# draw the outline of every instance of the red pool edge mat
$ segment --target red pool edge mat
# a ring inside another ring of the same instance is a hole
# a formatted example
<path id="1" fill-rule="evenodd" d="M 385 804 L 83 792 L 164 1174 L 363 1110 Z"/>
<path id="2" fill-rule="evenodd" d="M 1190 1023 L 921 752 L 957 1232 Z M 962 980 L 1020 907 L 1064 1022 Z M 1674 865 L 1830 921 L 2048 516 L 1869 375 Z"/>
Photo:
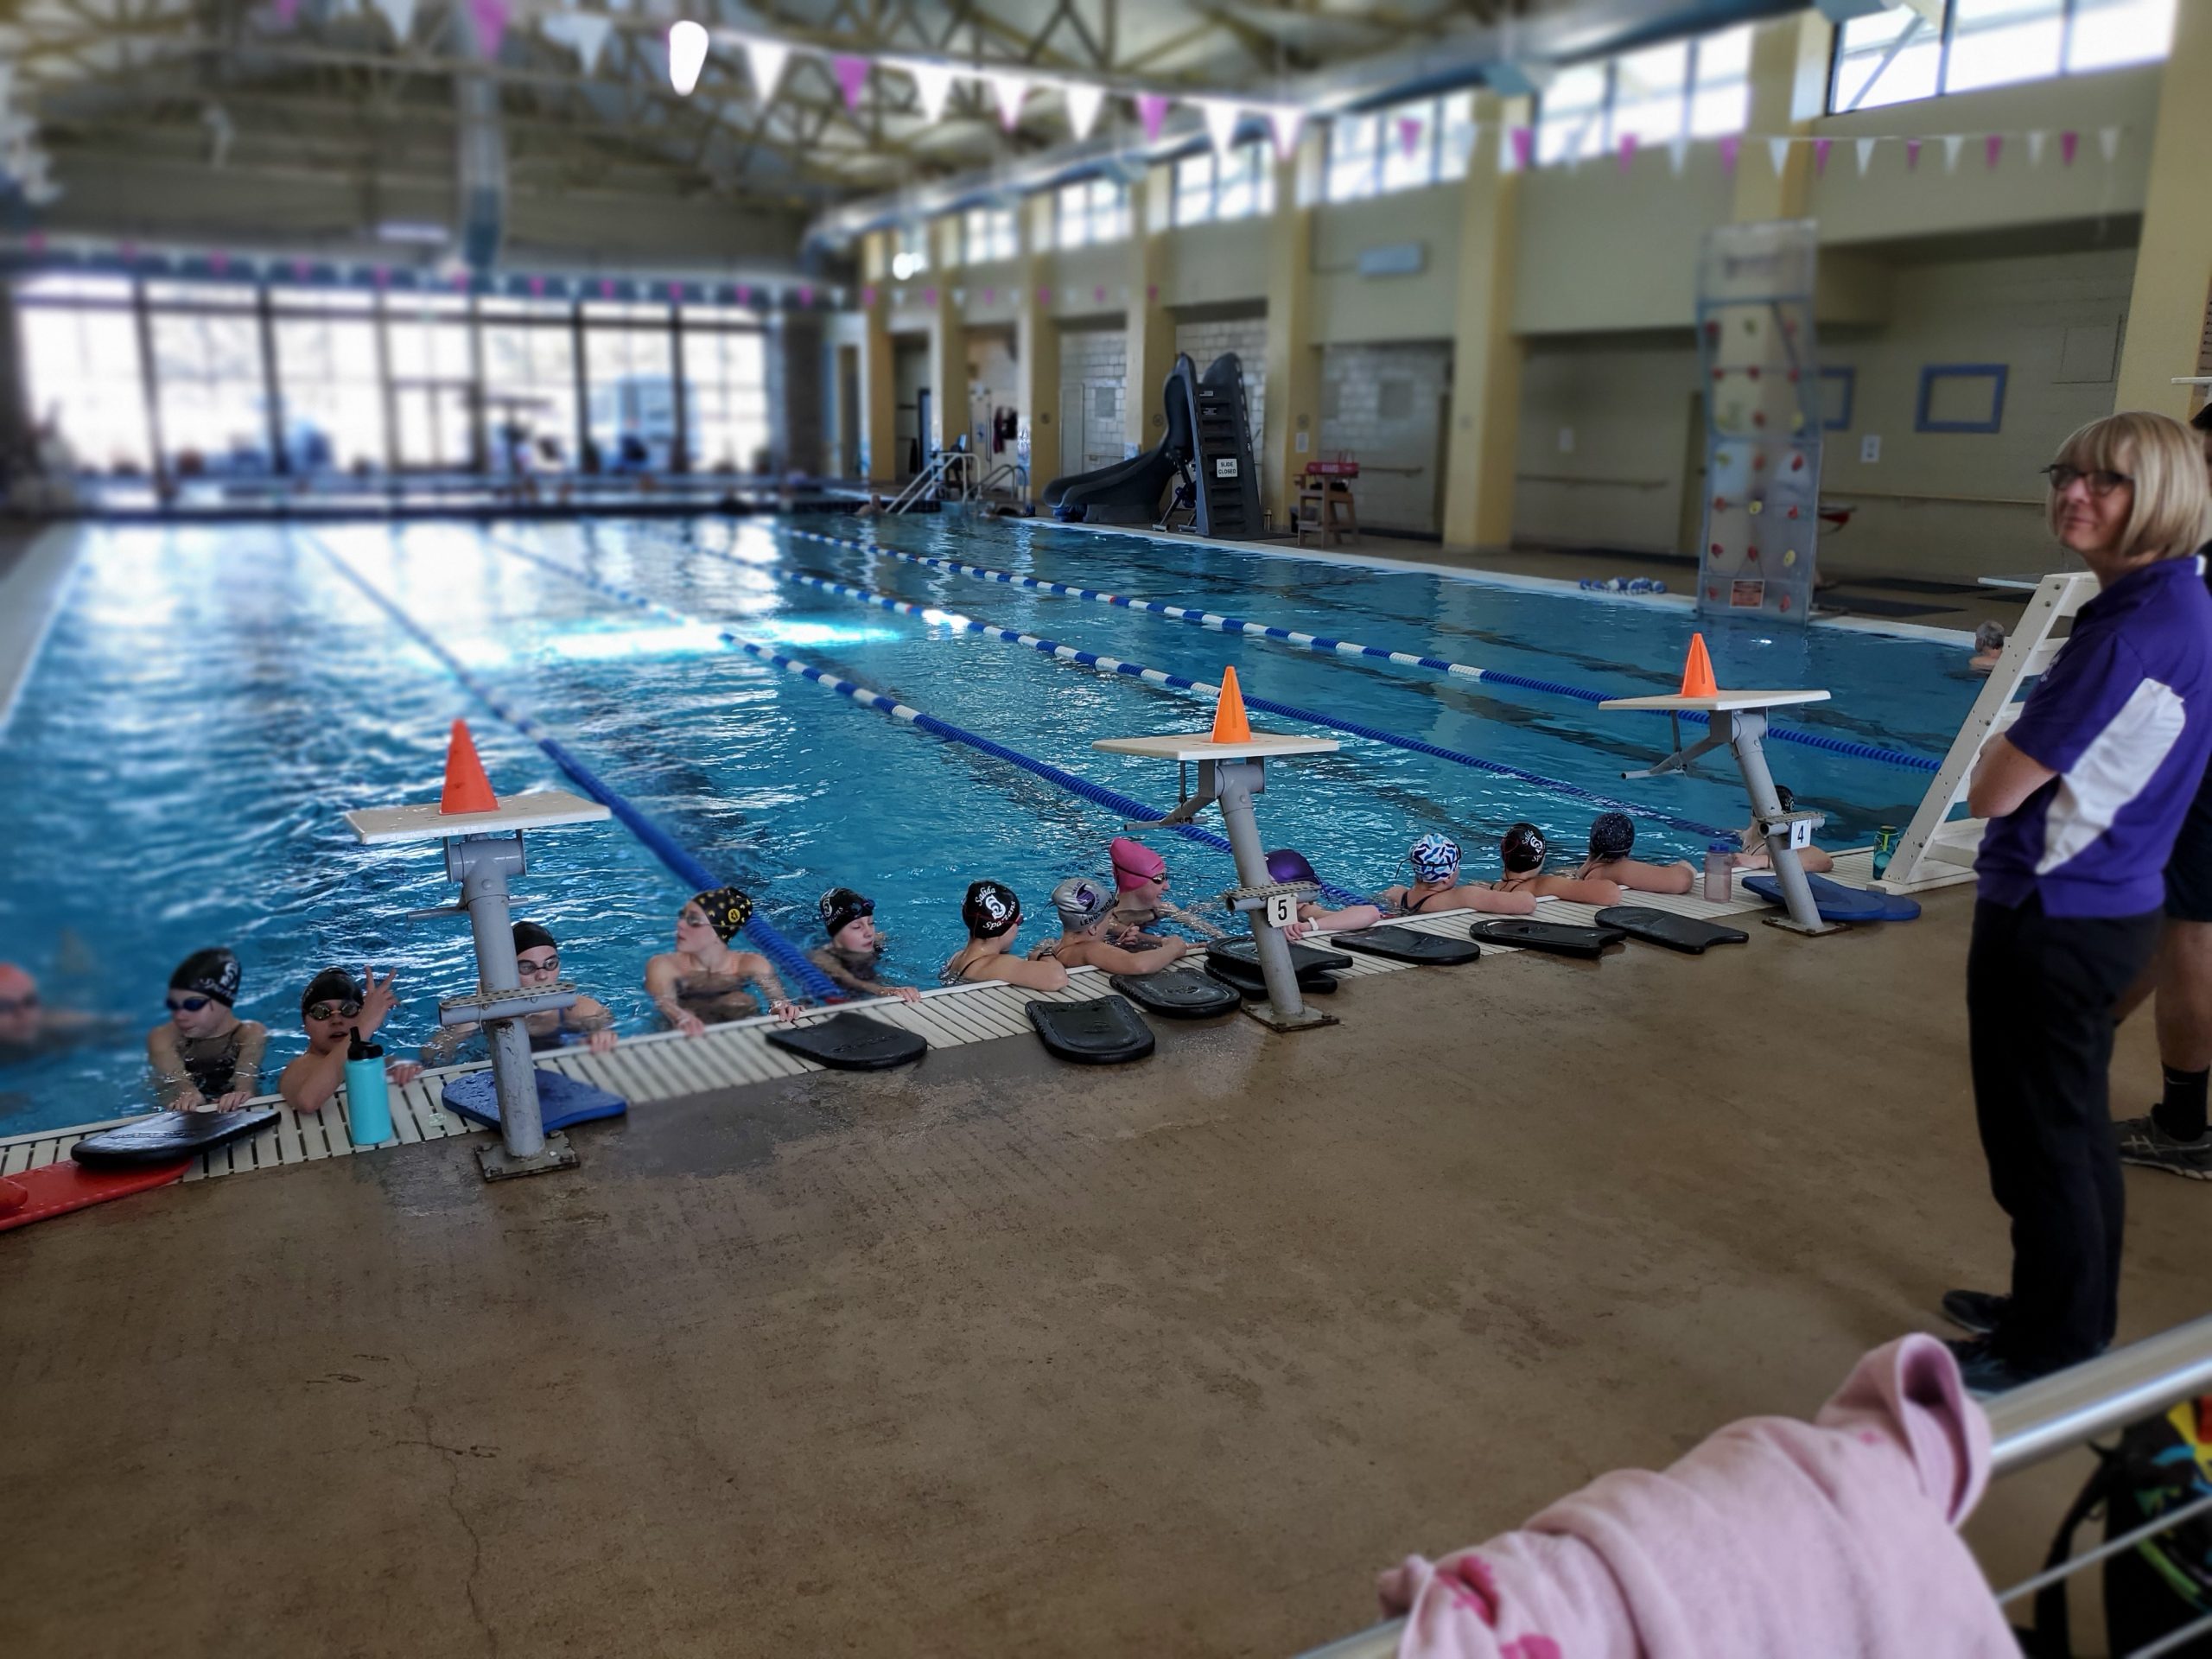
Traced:
<path id="1" fill-rule="evenodd" d="M 195 1160 L 190 1159 L 147 1168 L 92 1169 L 68 1160 L 0 1178 L 0 1232 L 178 1181 Z"/>

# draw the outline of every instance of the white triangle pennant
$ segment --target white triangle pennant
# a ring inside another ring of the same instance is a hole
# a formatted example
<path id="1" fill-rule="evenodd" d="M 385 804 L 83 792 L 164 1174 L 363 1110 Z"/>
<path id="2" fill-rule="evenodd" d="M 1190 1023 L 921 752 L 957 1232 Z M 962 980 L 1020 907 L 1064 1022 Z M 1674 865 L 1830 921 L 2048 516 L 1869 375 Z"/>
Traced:
<path id="1" fill-rule="evenodd" d="M 2100 151 L 2103 159 L 2108 165 L 2116 160 L 2120 145 L 2122 129 L 2117 125 L 2103 127 L 2099 133 Z"/>
<path id="2" fill-rule="evenodd" d="M 1103 87 L 1086 83 L 1068 83 L 1061 90 L 1072 135 L 1077 141 L 1087 138 L 1095 124 L 1105 96 Z"/>
<path id="3" fill-rule="evenodd" d="M 1019 124 L 1022 103 L 1027 93 L 1029 83 L 1026 76 L 1005 71 L 990 71 L 982 76 L 991 87 L 999 110 L 1001 125 L 1009 133 Z"/>
<path id="4" fill-rule="evenodd" d="M 2041 165 L 2048 136 L 2044 130 L 2030 130 L 2026 136 L 2027 150 L 2031 168 Z"/>
<path id="5" fill-rule="evenodd" d="M 1780 177 L 1787 167 L 1792 140 L 1787 137 L 1770 137 L 1768 141 L 1768 149 L 1771 165 L 1776 175 Z"/>
<path id="6" fill-rule="evenodd" d="M 1277 158 L 1287 162 L 1295 154 L 1306 118 L 1306 111 L 1297 106 L 1277 105 L 1268 112 Z"/>
<path id="7" fill-rule="evenodd" d="M 1877 143 L 1876 139 L 1869 137 L 1860 137 L 1855 141 L 1855 154 L 1858 174 L 1862 179 L 1867 175 Z"/>
<path id="8" fill-rule="evenodd" d="M 378 11 L 385 16 L 397 41 L 404 43 L 410 38 L 416 10 L 416 0 L 371 0 Z"/>
<path id="9" fill-rule="evenodd" d="M 1208 99 L 1197 100 L 1217 153 L 1226 154 L 1230 148 L 1243 117 L 1242 107 L 1227 99 Z"/>
<path id="10" fill-rule="evenodd" d="M 1955 173 L 1965 140 L 1965 135 L 1952 134 L 1943 136 L 1944 163 L 1947 173 Z"/>
<path id="11" fill-rule="evenodd" d="M 939 121 L 948 103 L 956 73 L 947 66 L 918 63 L 904 67 L 915 86 L 917 101 L 925 121 L 933 124 Z"/>
<path id="12" fill-rule="evenodd" d="M 1690 140 L 1686 135 L 1678 135 L 1669 143 L 1670 172 L 1674 176 L 1680 177 L 1685 170 Z"/>
<path id="13" fill-rule="evenodd" d="M 749 39 L 744 44 L 757 100 L 764 105 L 772 99 L 791 54 L 791 48 L 779 42 Z"/>
<path id="14" fill-rule="evenodd" d="M 579 11 L 552 15 L 544 19 L 544 32 L 575 51 L 582 73 L 594 74 L 613 27 L 612 19 L 604 14 Z"/>

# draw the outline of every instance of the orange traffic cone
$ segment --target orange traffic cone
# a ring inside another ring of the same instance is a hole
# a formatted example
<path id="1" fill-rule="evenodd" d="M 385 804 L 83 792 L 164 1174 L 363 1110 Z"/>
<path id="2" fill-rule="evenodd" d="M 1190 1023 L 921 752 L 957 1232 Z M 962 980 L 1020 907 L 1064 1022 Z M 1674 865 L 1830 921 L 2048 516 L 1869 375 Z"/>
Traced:
<path id="1" fill-rule="evenodd" d="M 440 810 L 442 815 L 495 811 L 499 804 L 477 753 L 466 721 L 456 718 L 452 724 Z"/>
<path id="2" fill-rule="evenodd" d="M 1716 696 L 1719 689 L 1705 642 L 1700 632 L 1694 633 L 1686 660 L 1680 695 L 1686 697 Z"/>
<path id="3" fill-rule="evenodd" d="M 1217 744 L 1249 742 L 1252 735 L 1235 669 L 1231 666 L 1224 668 L 1211 739 Z"/>

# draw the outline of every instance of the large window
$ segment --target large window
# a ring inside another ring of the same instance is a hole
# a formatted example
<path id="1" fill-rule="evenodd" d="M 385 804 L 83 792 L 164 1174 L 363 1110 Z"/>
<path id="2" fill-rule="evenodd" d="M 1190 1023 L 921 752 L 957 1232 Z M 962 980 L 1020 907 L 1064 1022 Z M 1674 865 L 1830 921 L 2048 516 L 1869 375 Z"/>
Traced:
<path id="1" fill-rule="evenodd" d="M 592 452 L 587 458 L 587 469 L 609 473 L 660 472 L 674 466 L 677 435 L 672 345 L 668 307 L 651 304 L 594 303 L 585 306 L 587 372 L 589 383 L 588 431 Z"/>
<path id="2" fill-rule="evenodd" d="M 989 261 L 1011 259 L 1018 254 L 1016 213 L 1012 207 L 982 207 L 968 208 L 963 214 L 963 227 L 965 261 L 971 264 Z"/>
<path id="3" fill-rule="evenodd" d="M 1173 219 L 1178 226 L 1270 214 L 1274 207 L 1274 170 L 1267 143 L 1258 142 L 1236 146 L 1223 156 L 1210 148 L 1175 162 Z"/>
<path id="4" fill-rule="evenodd" d="M 2072 73 L 2082 73 L 2161 59 L 2170 46 L 2175 0 L 1944 0 L 1939 25 L 1920 10 L 1901 6 L 1849 20 L 1838 33 L 1830 92 L 1831 111 L 1840 112 Z"/>
<path id="5" fill-rule="evenodd" d="M 475 377 L 467 300 L 448 296 L 413 295 L 389 299 L 386 322 L 396 423 L 396 465 L 407 468 L 454 470 L 471 468 L 477 464 Z"/>
<path id="6" fill-rule="evenodd" d="M 19 324 L 33 418 L 52 425 L 83 468 L 119 474 L 144 474 L 153 466 L 138 341 L 129 280 L 118 277 L 44 276 L 28 281 L 16 291 L 22 306 Z"/>
<path id="7" fill-rule="evenodd" d="M 1106 179 L 1096 179 L 1062 188 L 1057 192 L 1058 245 L 1064 250 L 1123 239 L 1129 234 L 1130 220 L 1127 187 L 1120 182 Z"/>
<path id="8" fill-rule="evenodd" d="M 563 302 L 486 299 L 480 302 L 489 464 L 493 470 L 516 473 L 566 470 L 575 465 L 577 435 L 575 352 L 570 307 Z"/>
<path id="9" fill-rule="evenodd" d="M 759 472 L 769 439 L 765 344 L 763 335 L 753 327 L 694 326 L 695 308 L 687 308 L 683 341 L 686 410 L 693 470 L 747 473 Z"/>
<path id="10" fill-rule="evenodd" d="M 1475 138 L 1471 93 L 1463 92 L 1440 98 L 1399 103 L 1370 113 L 1340 118 L 1330 125 L 1325 188 L 1328 200 L 1346 201 L 1464 177 Z"/>
<path id="11" fill-rule="evenodd" d="M 273 466 L 269 442 L 269 406 L 254 292 L 251 288 L 207 287 L 196 290 L 163 283 L 157 296 L 167 303 L 151 317 L 152 346 L 165 462 L 180 476 L 267 473 Z"/>
<path id="12" fill-rule="evenodd" d="M 1576 65 L 1561 72 L 1542 94 L 1538 112 L 1537 161 L 1548 164 L 1615 150 L 1625 137 L 1642 145 L 1665 145 L 1682 137 L 1715 137 L 1743 130 L 1748 118 L 1751 29 L 1742 26 L 1698 39 L 1649 48 L 1604 61 Z"/>
<path id="13" fill-rule="evenodd" d="M 288 465 L 292 471 L 381 469 L 389 464 L 378 325 L 371 295 L 332 289 L 321 295 L 298 296 L 310 304 L 286 303 L 274 321 Z"/>

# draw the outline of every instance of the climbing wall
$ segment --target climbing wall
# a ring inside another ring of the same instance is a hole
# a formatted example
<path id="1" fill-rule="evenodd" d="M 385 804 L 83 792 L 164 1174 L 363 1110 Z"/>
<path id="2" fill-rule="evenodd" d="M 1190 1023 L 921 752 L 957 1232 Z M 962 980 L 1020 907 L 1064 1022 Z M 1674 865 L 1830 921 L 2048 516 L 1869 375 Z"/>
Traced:
<path id="1" fill-rule="evenodd" d="M 1802 622 L 1811 607 L 1816 561 L 1821 437 L 1821 391 L 1813 308 L 1817 231 L 1810 219 L 1720 226 L 1707 235 L 1701 257 L 1698 300 L 1700 357 L 1706 387 L 1707 483 L 1698 601 L 1700 612 Z"/>

